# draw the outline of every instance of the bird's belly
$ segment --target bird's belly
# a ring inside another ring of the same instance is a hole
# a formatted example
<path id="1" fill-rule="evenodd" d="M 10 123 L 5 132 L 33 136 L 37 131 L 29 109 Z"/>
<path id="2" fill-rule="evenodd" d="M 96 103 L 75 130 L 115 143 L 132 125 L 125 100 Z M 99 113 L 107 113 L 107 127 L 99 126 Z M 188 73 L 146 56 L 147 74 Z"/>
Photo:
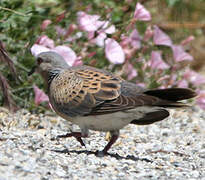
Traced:
<path id="1" fill-rule="evenodd" d="M 118 130 L 122 128 L 128 124 L 133 120 L 133 117 L 129 116 L 129 114 L 124 112 L 117 112 L 115 113 L 102 115 L 88 116 L 79 117 L 73 118 L 72 122 L 78 125 L 82 128 L 85 127 L 88 129 L 100 131 L 109 131 Z"/>
<path id="2" fill-rule="evenodd" d="M 78 125 L 82 128 L 84 127 L 88 129 L 100 131 L 109 131 L 118 130 L 129 124 L 132 120 L 142 118 L 147 112 L 154 111 L 155 108 L 147 107 L 137 107 L 137 108 L 126 111 L 122 111 L 109 114 L 92 116 L 86 116 L 76 117 L 72 119 L 72 122 Z"/>
<path id="3" fill-rule="evenodd" d="M 70 116 L 64 114 L 57 111 L 56 111 L 60 116 L 73 123 L 77 125 L 82 129 L 87 129 L 99 131 L 111 131 L 118 130 L 129 124 L 132 120 L 139 119 L 143 117 L 146 113 L 155 111 L 156 107 L 152 107 L 140 106 L 142 107 L 137 107 L 137 108 L 125 111 L 121 111 L 113 113 L 101 115 L 84 116 L 68 117 Z"/>

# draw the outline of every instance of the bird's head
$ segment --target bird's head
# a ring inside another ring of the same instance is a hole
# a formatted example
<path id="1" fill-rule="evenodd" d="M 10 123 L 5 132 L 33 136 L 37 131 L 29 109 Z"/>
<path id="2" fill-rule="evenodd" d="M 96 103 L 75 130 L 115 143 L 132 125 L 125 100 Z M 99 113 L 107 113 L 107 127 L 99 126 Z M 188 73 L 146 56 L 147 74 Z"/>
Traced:
<path id="1" fill-rule="evenodd" d="M 69 66 L 65 61 L 62 56 L 61 57 L 58 53 L 51 51 L 47 51 L 49 52 L 43 52 L 38 55 L 36 59 L 36 65 L 34 66 L 29 74 L 30 76 L 33 72 L 37 72 L 39 73 L 43 76 L 45 76 L 50 71 L 57 69 L 64 69 L 69 67 Z"/>

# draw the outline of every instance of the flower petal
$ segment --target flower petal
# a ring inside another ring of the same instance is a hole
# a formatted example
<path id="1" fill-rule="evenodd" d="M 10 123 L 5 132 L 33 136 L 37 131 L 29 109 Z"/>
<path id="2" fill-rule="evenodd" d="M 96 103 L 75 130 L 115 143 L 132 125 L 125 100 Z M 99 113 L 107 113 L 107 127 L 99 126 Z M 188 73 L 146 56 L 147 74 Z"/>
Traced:
<path id="1" fill-rule="evenodd" d="M 43 52 L 51 51 L 50 50 L 50 49 L 45 47 L 45 46 L 40 45 L 36 44 L 35 44 L 31 47 L 31 51 L 32 55 L 35 55 L 33 56 L 37 57 L 37 55 Z"/>
<path id="2" fill-rule="evenodd" d="M 121 35 L 121 40 L 120 45 L 123 49 L 129 46 L 130 42 L 130 37 L 129 37 L 125 35 Z"/>
<path id="3" fill-rule="evenodd" d="M 169 36 L 161 30 L 156 26 L 154 26 L 154 31 L 153 40 L 155 45 L 161 45 L 170 46 L 170 47 L 172 46 L 172 42 Z"/>
<path id="4" fill-rule="evenodd" d="M 68 11 L 65 11 L 61 13 L 57 16 L 55 21 L 58 23 L 62 21 L 64 19 L 67 12 Z"/>
<path id="5" fill-rule="evenodd" d="M 104 47 L 105 42 L 104 44 L 104 42 L 107 36 L 103 31 L 102 33 L 101 33 L 96 37 L 94 41 L 95 41 L 96 45 L 98 45 L 100 47 Z"/>
<path id="6" fill-rule="evenodd" d="M 54 48 L 54 41 L 47 36 L 45 35 L 41 35 L 43 36 L 39 37 L 36 43 L 37 44 L 44 46 L 48 48 Z"/>
<path id="7" fill-rule="evenodd" d="M 172 48 L 174 59 L 176 62 L 187 61 L 192 61 L 193 59 L 193 58 L 189 53 L 185 52 L 184 48 L 180 45 L 173 45 Z"/>
<path id="8" fill-rule="evenodd" d="M 186 79 L 181 79 L 183 80 L 178 81 L 177 86 L 181 88 L 188 88 L 188 83 Z"/>
<path id="9" fill-rule="evenodd" d="M 59 46 L 57 46 L 51 50 L 54 51 L 61 55 L 69 66 L 72 66 L 75 61 L 77 58 L 76 54 L 70 47 L 63 45 Z"/>
<path id="10" fill-rule="evenodd" d="M 142 4 L 138 3 L 137 2 L 134 14 L 134 19 L 143 21 L 147 21 L 151 20 L 151 16 L 149 11 L 146 9 L 145 8 Z"/>
<path id="11" fill-rule="evenodd" d="M 116 29 L 114 25 L 112 25 L 108 27 L 105 31 L 106 34 L 112 34 L 116 32 Z"/>
<path id="12" fill-rule="evenodd" d="M 81 30 L 87 31 L 88 32 L 92 31 L 96 31 L 99 27 L 103 25 L 104 22 L 99 21 L 97 20 L 101 17 L 97 15 L 90 15 L 82 11 L 81 11 L 77 13 L 77 20 Z"/>
<path id="13" fill-rule="evenodd" d="M 161 56 L 161 52 L 157 51 L 153 51 L 151 52 L 150 67 L 153 69 L 168 69 L 169 67 L 169 65 L 164 62 Z"/>
<path id="14" fill-rule="evenodd" d="M 185 79 L 189 81 L 196 86 L 198 86 L 202 84 L 205 84 L 205 77 L 202 75 L 201 75 L 198 73 L 189 69 L 187 69 L 184 74 L 185 75 L 183 75 Z"/>
<path id="15" fill-rule="evenodd" d="M 201 108 L 205 110 L 205 91 L 203 90 L 204 91 L 199 91 L 198 94 L 198 99 L 197 97 L 196 102 L 200 107 Z"/>
<path id="16" fill-rule="evenodd" d="M 111 62 L 115 64 L 122 64 L 125 60 L 125 56 L 124 52 L 122 48 L 119 44 L 118 42 L 113 39 L 109 38 L 108 37 L 105 41 L 105 52 L 107 59 Z"/>
<path id="17" fill-rule="evenodd" d="M 189 36 L 181 42 L 181 46 L 182 44 L 183 46 L 188 44 L 196 38 L 193 36 Z"/>
<path id="18" fill-rule="evenodd" d="M 49 99 L 47 95 L 40 89 L 35 85 L 33 87 L 35 96 L 34 101 L 36 105 L 38 105 L 43 102 L 49 102 Z"/>
<path id="19" fill-rule="evenodd" d="M 126 71 L 127 69 L 128 80 L 130 80 L 137 76 L 137 72 L 136 69 L 132 66 L 133 65 L 129 63 L 128 62 L 127 67 Z"/>
<path id="20" fill-rule="evenodd" d="M 153 31 L 151 27 L 152 26 L 148 26 L 145 32 L 143 40 L 146 41 L 148 41 L 153 35 Z"/>
<path id="21" fill-rule="evenodd" d="M 42 29 L 40 30 L 45 30 L 48 26 L 48 25 L 52 23 L 52 21 L 48 19 L 47 19 L 43 21 L 40 28 Z"/>
<path id="22" fill-rule="evenodd" d="M 141 36 L 140 36 L 138 31 L 136 30 L 138 29 L 134 29 L 131 33 L 130 36 L 130 42 L 132 46 L 133 47 L 137 49 L 140 49 L 141 47 L 141 38 L 142 40 Z"/>
<path id="23" fill-rule="evenodd" d="M 65 36 L 66 34 L 66 29 L 64 28 L 59 27 L 61 26 L 55 26 L 55 29 L 59 37 L 60 36 Z"/>

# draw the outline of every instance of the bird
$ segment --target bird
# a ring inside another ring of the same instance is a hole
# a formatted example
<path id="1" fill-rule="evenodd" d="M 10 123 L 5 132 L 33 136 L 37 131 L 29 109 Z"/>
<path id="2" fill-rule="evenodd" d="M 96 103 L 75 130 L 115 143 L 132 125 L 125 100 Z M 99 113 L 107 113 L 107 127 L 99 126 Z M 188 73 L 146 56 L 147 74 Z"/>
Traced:
<path id="1" fill-rule="evenodd" d="M 179 108 L 189 106 L 186 104 L 179 101 L 192 98 L 196 96 L 195 91 L 188 88 L 147 89 L 140 87 L 133 83 L 129 82 L 118 76 L 102 69 L 98 69 L 90 66 L 82 65 L 71 67 L 66 63 L 62 56 L 55 52 L 51 51 L 47 51 L 39 54 L 36 58 L 36 64 L 32 69 L 29 75 L 35 72 L 39 73 L 42 77 L 47 91 L 50 103 L 54 111 L 60 116 L 66 120 L 80 127 L 80 132 L 70 132 L 66 134 L 57 136 L 57 138 L 75 137 L 78 142 L 83 146 L 86 146 L 82 138 L 89 137 L 89 130 L 105 132 L 110 132 L 111 138 L 102 151 L 97 151 L 96 154 L 101 157 L 108 154 L 108 151 L 118 138 L 120 130 L 128 124 L 143 125 L 148 125 L 163 120 L 169 116 L 169 112 L 166 108 Z"/>

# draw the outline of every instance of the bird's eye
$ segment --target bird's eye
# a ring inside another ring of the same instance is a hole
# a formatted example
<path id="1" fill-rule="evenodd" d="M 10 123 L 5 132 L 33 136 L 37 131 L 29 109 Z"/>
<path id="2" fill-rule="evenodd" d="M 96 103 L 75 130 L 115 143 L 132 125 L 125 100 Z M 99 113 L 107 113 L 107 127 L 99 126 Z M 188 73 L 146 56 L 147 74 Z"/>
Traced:
<path id="1" fill-rule="evenodd" d="M 43 59 L 39 57 L 37 60 L 37 64 L 40 65 L 43 61 Z"/>

